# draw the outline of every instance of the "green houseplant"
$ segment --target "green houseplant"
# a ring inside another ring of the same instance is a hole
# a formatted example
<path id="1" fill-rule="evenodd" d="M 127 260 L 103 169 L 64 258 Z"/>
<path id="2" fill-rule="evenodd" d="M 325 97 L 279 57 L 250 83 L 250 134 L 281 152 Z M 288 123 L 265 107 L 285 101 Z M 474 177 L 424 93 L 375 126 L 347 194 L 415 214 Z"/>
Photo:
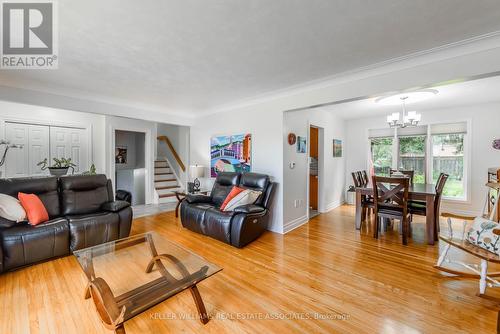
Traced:
<path id="1" fill-rule="evenodd" d="M 72 172 L 73 175 L 74 171 L 74 167 L 77 167 L 76 166 L 73 162 L 72 164 L 71 158 L 53 158 L 54 162 L 52 166 L 49 166 L 48 160 L 46 157 L 45 159 L 41 161 L 36 165 L 41 167 L 41 170 L 44 170 L 49 169 L 50 174 L 54 176 L 59 176 L 66 175 L 69 169 L 71 168 Z"/>

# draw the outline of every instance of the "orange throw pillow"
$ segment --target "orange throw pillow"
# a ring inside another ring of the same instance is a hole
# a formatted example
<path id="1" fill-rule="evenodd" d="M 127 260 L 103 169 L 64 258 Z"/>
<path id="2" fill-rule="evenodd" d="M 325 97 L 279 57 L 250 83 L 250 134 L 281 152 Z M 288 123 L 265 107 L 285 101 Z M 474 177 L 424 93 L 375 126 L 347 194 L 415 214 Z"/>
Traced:
<path id="1" fill-rule="evenodd" d="M 31 225 L 37 225 L 41 223 L 45 222 L 49 220 L 49 216 L 47 211 L 44 205 L 38 196 L 34 194 L 27 194 L 19 192 L 18 194 L 18 198 L 21 204 L 26 212 L 28 220 Z"/>
<path id="2" fill-rule="evenodd" d="M 224 209 L 231 200 L 236 196 L 243 191 L 244 191 L 244 189 L 234 186 L 222 204 L 220 208 L 221 211 L 225 210 Z"/>

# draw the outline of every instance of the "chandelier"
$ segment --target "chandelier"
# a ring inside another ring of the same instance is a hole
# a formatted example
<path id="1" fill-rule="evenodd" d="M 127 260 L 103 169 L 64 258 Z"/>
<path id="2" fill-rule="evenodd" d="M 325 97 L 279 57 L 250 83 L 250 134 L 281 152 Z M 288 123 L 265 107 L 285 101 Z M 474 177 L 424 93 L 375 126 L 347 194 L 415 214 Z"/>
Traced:
<path id="1" fill-rule="evenodd" d="M 387 122 L 391 128 L 400 128 L 413 127 L 417 126 L 421 119 L 421 114 L 419 114 L 415 111 L 406 111 L 406 101 L 408 98 L 408 96 L 401 96 L 400 99 L 402 103 L 402 118 L 399 112 L 393 113 L 387 116 Z"/>

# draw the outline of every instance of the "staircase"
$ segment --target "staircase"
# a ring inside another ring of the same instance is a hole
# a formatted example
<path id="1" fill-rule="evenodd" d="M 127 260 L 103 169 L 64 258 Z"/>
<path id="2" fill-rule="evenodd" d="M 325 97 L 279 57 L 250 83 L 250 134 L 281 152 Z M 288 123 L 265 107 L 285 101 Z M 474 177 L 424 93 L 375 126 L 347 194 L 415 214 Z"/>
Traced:
<path id="1" fill-rule="evenodd" d="M 181 189 L 178 182 L 167 161 L 163 160 L 156 160 L 155 163 L 154 174 L 154 178 L 155 188 L 159 196 L 159 203 L 176 202 L 175 192 Z"/>

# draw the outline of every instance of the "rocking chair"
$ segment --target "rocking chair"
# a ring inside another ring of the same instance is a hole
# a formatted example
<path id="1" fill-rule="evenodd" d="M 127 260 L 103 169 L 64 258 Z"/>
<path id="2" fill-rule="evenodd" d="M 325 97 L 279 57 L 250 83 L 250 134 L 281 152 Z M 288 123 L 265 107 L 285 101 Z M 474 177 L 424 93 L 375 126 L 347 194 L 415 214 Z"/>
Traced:
<path id="1" fill-rule="evenodd" d="M 474 221 L 477 217 L 464 216 L 451 213 L 444 213 L 441 215 L 447 219 L 449 230 L 449 236 L 440 235 L 438 238 L 447 244 L 438 259 L 437 264 L 433 267 L 439 270 L 463 278 L 468 278 L 479 279 L 479 296 L 484 295 L 487 287 L 500 287 L 500 281 L 494 278 L 500 276 L 500 272 L 496 272 L 488 273 L 488 263 L 500 263 L 500 256 L 468 241 L 466 237 L 466 231 L 467 221 Z M 476 264 L 470 264 L 459 261 L 453 261 L 449 259 L 448 252 L 452 246 L 472 255 L 480 260 L 480 265 Z M 489 195 L 483 209 L 483 215 L 479 218 L 484 218 L 493 221 L 498 206 L 500 201 L 496 201 L 492 209 L 488 211 Z M 455 238 L 453 233 L 452 224 L 452 219 L 456 219 L 463 220 L 463 229 L 461 238 Z M 442 266 L 444 262 L 461 265 L 466 268 L 469 272 L 464 272 L 448 268 Z M 487 183 L 488 193 L 493 189 L 500 194 L 500 183 Z M 500 230 L 492 230 L 493 234 L 500 236 Z M 500 224 L 497 226 L 500 228 Z"/>

